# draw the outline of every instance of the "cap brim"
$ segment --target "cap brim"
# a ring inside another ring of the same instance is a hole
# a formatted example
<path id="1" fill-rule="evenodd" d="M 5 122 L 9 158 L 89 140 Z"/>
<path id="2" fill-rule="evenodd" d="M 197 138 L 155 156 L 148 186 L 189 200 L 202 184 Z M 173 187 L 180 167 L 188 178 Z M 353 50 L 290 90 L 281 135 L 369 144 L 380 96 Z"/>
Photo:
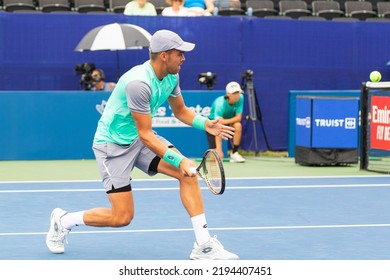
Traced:
<path id="1" fill-rule="evenodd" d="M 187 42 L 183 42 L 181 45 L 181 46 L 174 48 L 177 50 L 185 52 L 189 52 L 193 50 L 195 48 L 195 44 Z"/>
<path id="2" fill-rule="evenodd" d="M 232 94 L 236 92 L 244 93 L 243 92 L 243 90 L 238 88 L 236 88 L 233 90 L 227 91 L 228 94 Z"/>

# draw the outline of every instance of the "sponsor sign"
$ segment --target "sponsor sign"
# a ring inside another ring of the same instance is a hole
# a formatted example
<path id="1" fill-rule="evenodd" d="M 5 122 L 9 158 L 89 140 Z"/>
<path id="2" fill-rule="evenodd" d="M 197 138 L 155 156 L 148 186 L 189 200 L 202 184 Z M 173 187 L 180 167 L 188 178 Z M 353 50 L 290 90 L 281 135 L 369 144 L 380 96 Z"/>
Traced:
<path id="1" fill-rule="evenodd" d="M 390 97 L 380 96 L 372 96 L 371 100 L 370 127 L 370 140 L 371 148 L 377 149 L 390 150 Z"/>

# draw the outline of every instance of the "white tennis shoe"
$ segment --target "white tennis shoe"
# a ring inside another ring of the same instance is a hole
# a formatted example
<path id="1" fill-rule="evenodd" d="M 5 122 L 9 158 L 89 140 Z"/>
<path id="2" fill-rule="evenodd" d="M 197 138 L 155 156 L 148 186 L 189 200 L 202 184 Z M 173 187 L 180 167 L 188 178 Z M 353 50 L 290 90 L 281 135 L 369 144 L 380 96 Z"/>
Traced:
<path id="1" fill-rule="evenodd" d="M 226 250 L 224 248 L 221 243 L 217 240 L 217 236 L 213 236 L 215 237 L 211 237 L 209 241 L 204 244 L 203 243 L 200 247 L 195 241 L 193 249 L 190 256 L 190 259 L 195 260 L 238 260 L 239 258 L 237 255 Z"/>
<path id="2" fill-rule="evenodd" d="M 237 152 L 233 153 L 230 156 L 230 162 L 241 163 L 245 162 L 245 159 Z"/>
<path id="3" fill-rule="evenodd" d="M 67 242 L 66 238 L 70 231 L 62 226 L 60 221 L 61 217 L 65 215 L 67 212 L 59 208 L 55 208 L 52 212 L 51 214 L 50 223 L 50 228 L 47 234 L 46 239 L 46 244 L 49 249 L 52 253 L 59 254 L 64 253 L 64 243 Z"/>

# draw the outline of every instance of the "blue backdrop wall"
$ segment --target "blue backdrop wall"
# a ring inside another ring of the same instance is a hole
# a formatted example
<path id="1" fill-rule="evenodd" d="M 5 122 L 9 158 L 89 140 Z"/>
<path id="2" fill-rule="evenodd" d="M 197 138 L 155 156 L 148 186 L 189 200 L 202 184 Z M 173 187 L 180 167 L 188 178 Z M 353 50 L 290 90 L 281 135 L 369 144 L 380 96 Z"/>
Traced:
<path id="1" fill-rule="evenodd" d="M 360 88 L 361 82 L 367 80 L 370 71 L 375 69 L 381 71 L 385 81 L 389 75 L 387 63 L 390 59 L 390 24 L 381 22 L 349 22 L 286 20 L 276 20 L 242 17 L 194 17 L 190 18 L 146 17 L 127 17 L 121 14 L 46 14 L 12 13 L 0 12 L 0 90 L 32 90 L 57 91 L 80 90 L 79 77 L 74 71 L 74 65 L 84 62 L 94 62 L 96 66 L 105 70 L 108 80 L 117 80 L 116 53 L 107 51 L 78 53 L 74 51 L 77 44 L 86 33 L 94 27 L 115 22 L 137 24 L 152 33 L 159 29 L 166 28 L 177 32 L 186 40 L 197 43 L 194 51 L 186 55 L 186 61 L 181 70 L 181 85 L 183 90 L 205 90 L 198 82 L 198 73 L 211 71 L 217 74 L 217 83 L 213 89 L 222 90 L 228 81 L 235 80 L 241 83 L 241 73 L 249 68 L 254 71 L 254 83 L 263 117 L 263 122 L 267 137 L 272 149 L 281 150 L 287 149 L 288 139 L 288 102 L 290 90 L 355 90 Z M 149 53 L 145 50 L 123 51 L 118 53 L 121 74 L 133 66 L 146 60 Z M 241 147 L 246 150 L 254 150 L 252 122 L 244 120 L 244 135 Z M 257 121 L 258 145 L 259 149 L 265 149 L 263 136 Z M 2 117 L 15 119 L 16 113 Z"/>
<path id="2" fill-rule="evenodd" d="M 0 129 L 2 133 L 0 139 L 0 160 L 33 160 L 76 159 L 93 159 L 92 144 L 98 121 L 109 97 L 110 92 L 98 92 L 91 94 L 85 91 L 0 91 L 0 104 L 4 104 L 0 114 Z M 165 102 L 159 109 L 153 121 L 153 126 L 155 131 L 169 140 L 188 157 L 201 157 L 208 147 L 205 132 L 185 125 L 175 118 L 167 102 Z M 211 110 L 210 105 L 215 98 L 225 93 L 215 90 L 211 92 L 205 91 L 183 91 L 183 95 L 188 106 L 198 114 L 207 117 Z M 225 140 L 224 150 L 227 157 L 227 144 Z"/>

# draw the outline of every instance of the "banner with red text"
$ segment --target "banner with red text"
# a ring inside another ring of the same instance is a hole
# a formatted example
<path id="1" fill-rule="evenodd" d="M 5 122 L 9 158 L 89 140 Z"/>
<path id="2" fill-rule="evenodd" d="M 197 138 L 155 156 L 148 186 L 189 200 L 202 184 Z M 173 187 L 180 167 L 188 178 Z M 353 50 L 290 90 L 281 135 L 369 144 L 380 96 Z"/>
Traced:
<path id="1" fill-rule="evenodd" d="M 370 138 L 371 148 L 375 149 L 390 150 L 390 97 L 380 96 L 372 96 L 371 101 L 371 119 Z"/>

